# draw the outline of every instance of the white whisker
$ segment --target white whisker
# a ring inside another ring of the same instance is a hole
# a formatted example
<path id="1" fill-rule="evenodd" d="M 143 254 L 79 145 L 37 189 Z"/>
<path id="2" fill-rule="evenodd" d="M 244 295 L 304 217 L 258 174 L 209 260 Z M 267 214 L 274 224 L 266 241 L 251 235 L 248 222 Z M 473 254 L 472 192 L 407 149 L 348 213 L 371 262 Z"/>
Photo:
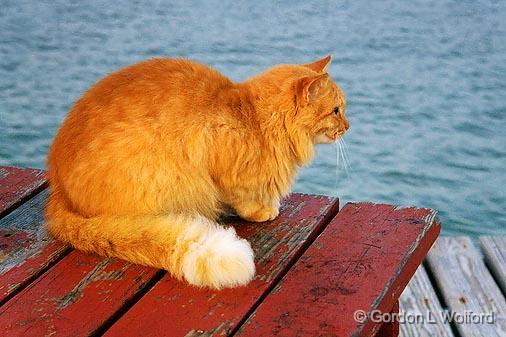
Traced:
<path id="1" fill-rule="evenodd" d="M 343 165 L 342 166 L 344 171 L 346 172 L 347 170 L 347 168 L 344 155 L 343 154 L 343 149 L 342 144 L 340 140 L 338 140 L 339 148 L 340 151 L 339 152 L 340 159 Z"/>
<path id="2" fill-rule="evenodd" d="M 347 157 L 345 148 L 341 141 L 342 152 L 342 156 L 343 162 L 345 168 L 345 172 L 347 177 L 349 176 L 349 165 Z"/>
<path id="3" fill-rule="evenodd" d="M 343 138 L 344 146 L 345 144 L 345 149 L 348 165 L 350 169 L 350 172 L 352 175 L 353 171 L 351 164 L 351 161 L 349 155 L 349 149 L 347 144 L 344 140 Z"/>
<path id="4" fill-rule="evenodd" d="M 335 182 L 336 190 L 338 186 L 340 176 L 340 172 L 341 174 L 343 170 L 348 178 L 351 174 L 351 167 L 349 158 L 348 153 L 348 147 L 343 138 L 339 138 L 336 143 L 336 168 L 335 172 L 336 172 Z"/>
<path id="5" fill-rule="evenodd" d="M 347 146 L 343 139 L 341 137 L 339 140 L 341 151 L 342 159 L 344 168 L 347 175 L 348 177 L 350 174 L 351 168 L 347 151 Z"/>
<path id="6" fill-rule="evenodd" d="M 349 167 L 349 163 L 346 148 L 346 146 L 343 140 L 341 139 L 340 138 L 341 145 L 342 143 L 342 148 L 343 160 L 348 169 Z"/>
<path id="7" fill-rule="evenodd" d="M 336 147 L 336 164 L 335 177 L 335 181 L 336 191 L 338 186 L 339 170 L 340 159 L 339 154 L 339 147 L 337 142 L 334 144 L 336 144 L 335 149 Z"/>

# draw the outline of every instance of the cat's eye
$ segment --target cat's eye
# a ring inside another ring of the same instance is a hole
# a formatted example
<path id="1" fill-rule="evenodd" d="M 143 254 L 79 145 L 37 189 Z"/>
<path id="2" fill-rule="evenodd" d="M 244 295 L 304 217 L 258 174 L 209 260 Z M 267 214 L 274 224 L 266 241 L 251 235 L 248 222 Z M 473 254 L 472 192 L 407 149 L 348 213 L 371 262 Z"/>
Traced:
<path id="1" fill-rule="evenodd" d="M 335 115 L 339 115 L 339 107 L 335 107 L 333 110 L 333 112 Z"/>

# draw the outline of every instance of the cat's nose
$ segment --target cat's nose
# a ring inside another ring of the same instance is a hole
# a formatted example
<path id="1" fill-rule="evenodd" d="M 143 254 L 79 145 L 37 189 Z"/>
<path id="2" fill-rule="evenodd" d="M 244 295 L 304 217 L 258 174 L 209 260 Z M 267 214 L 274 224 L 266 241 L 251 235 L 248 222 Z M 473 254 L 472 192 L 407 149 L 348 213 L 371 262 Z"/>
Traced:
<path id="1" fill-rule="evenodd" d="M 345 130 L 348 130 L 350 125 L 348 121 L 346 120 L 344 120 L 344 126 Z"/>

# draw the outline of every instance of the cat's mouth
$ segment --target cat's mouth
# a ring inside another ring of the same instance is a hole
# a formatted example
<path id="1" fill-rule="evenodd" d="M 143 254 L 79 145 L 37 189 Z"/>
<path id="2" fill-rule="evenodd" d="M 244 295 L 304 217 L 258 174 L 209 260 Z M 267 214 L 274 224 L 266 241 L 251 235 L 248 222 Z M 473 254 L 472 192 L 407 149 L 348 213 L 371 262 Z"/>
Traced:
<path id="1" fill-rule="evenodd" d="M 335 132 L 327 132 L 318 134 L 315 138 L 314 144 L 330 144 L 336 142 L 338 138 L 339 138 L 346 132 L 342 131 L 337 131 Z"/>

